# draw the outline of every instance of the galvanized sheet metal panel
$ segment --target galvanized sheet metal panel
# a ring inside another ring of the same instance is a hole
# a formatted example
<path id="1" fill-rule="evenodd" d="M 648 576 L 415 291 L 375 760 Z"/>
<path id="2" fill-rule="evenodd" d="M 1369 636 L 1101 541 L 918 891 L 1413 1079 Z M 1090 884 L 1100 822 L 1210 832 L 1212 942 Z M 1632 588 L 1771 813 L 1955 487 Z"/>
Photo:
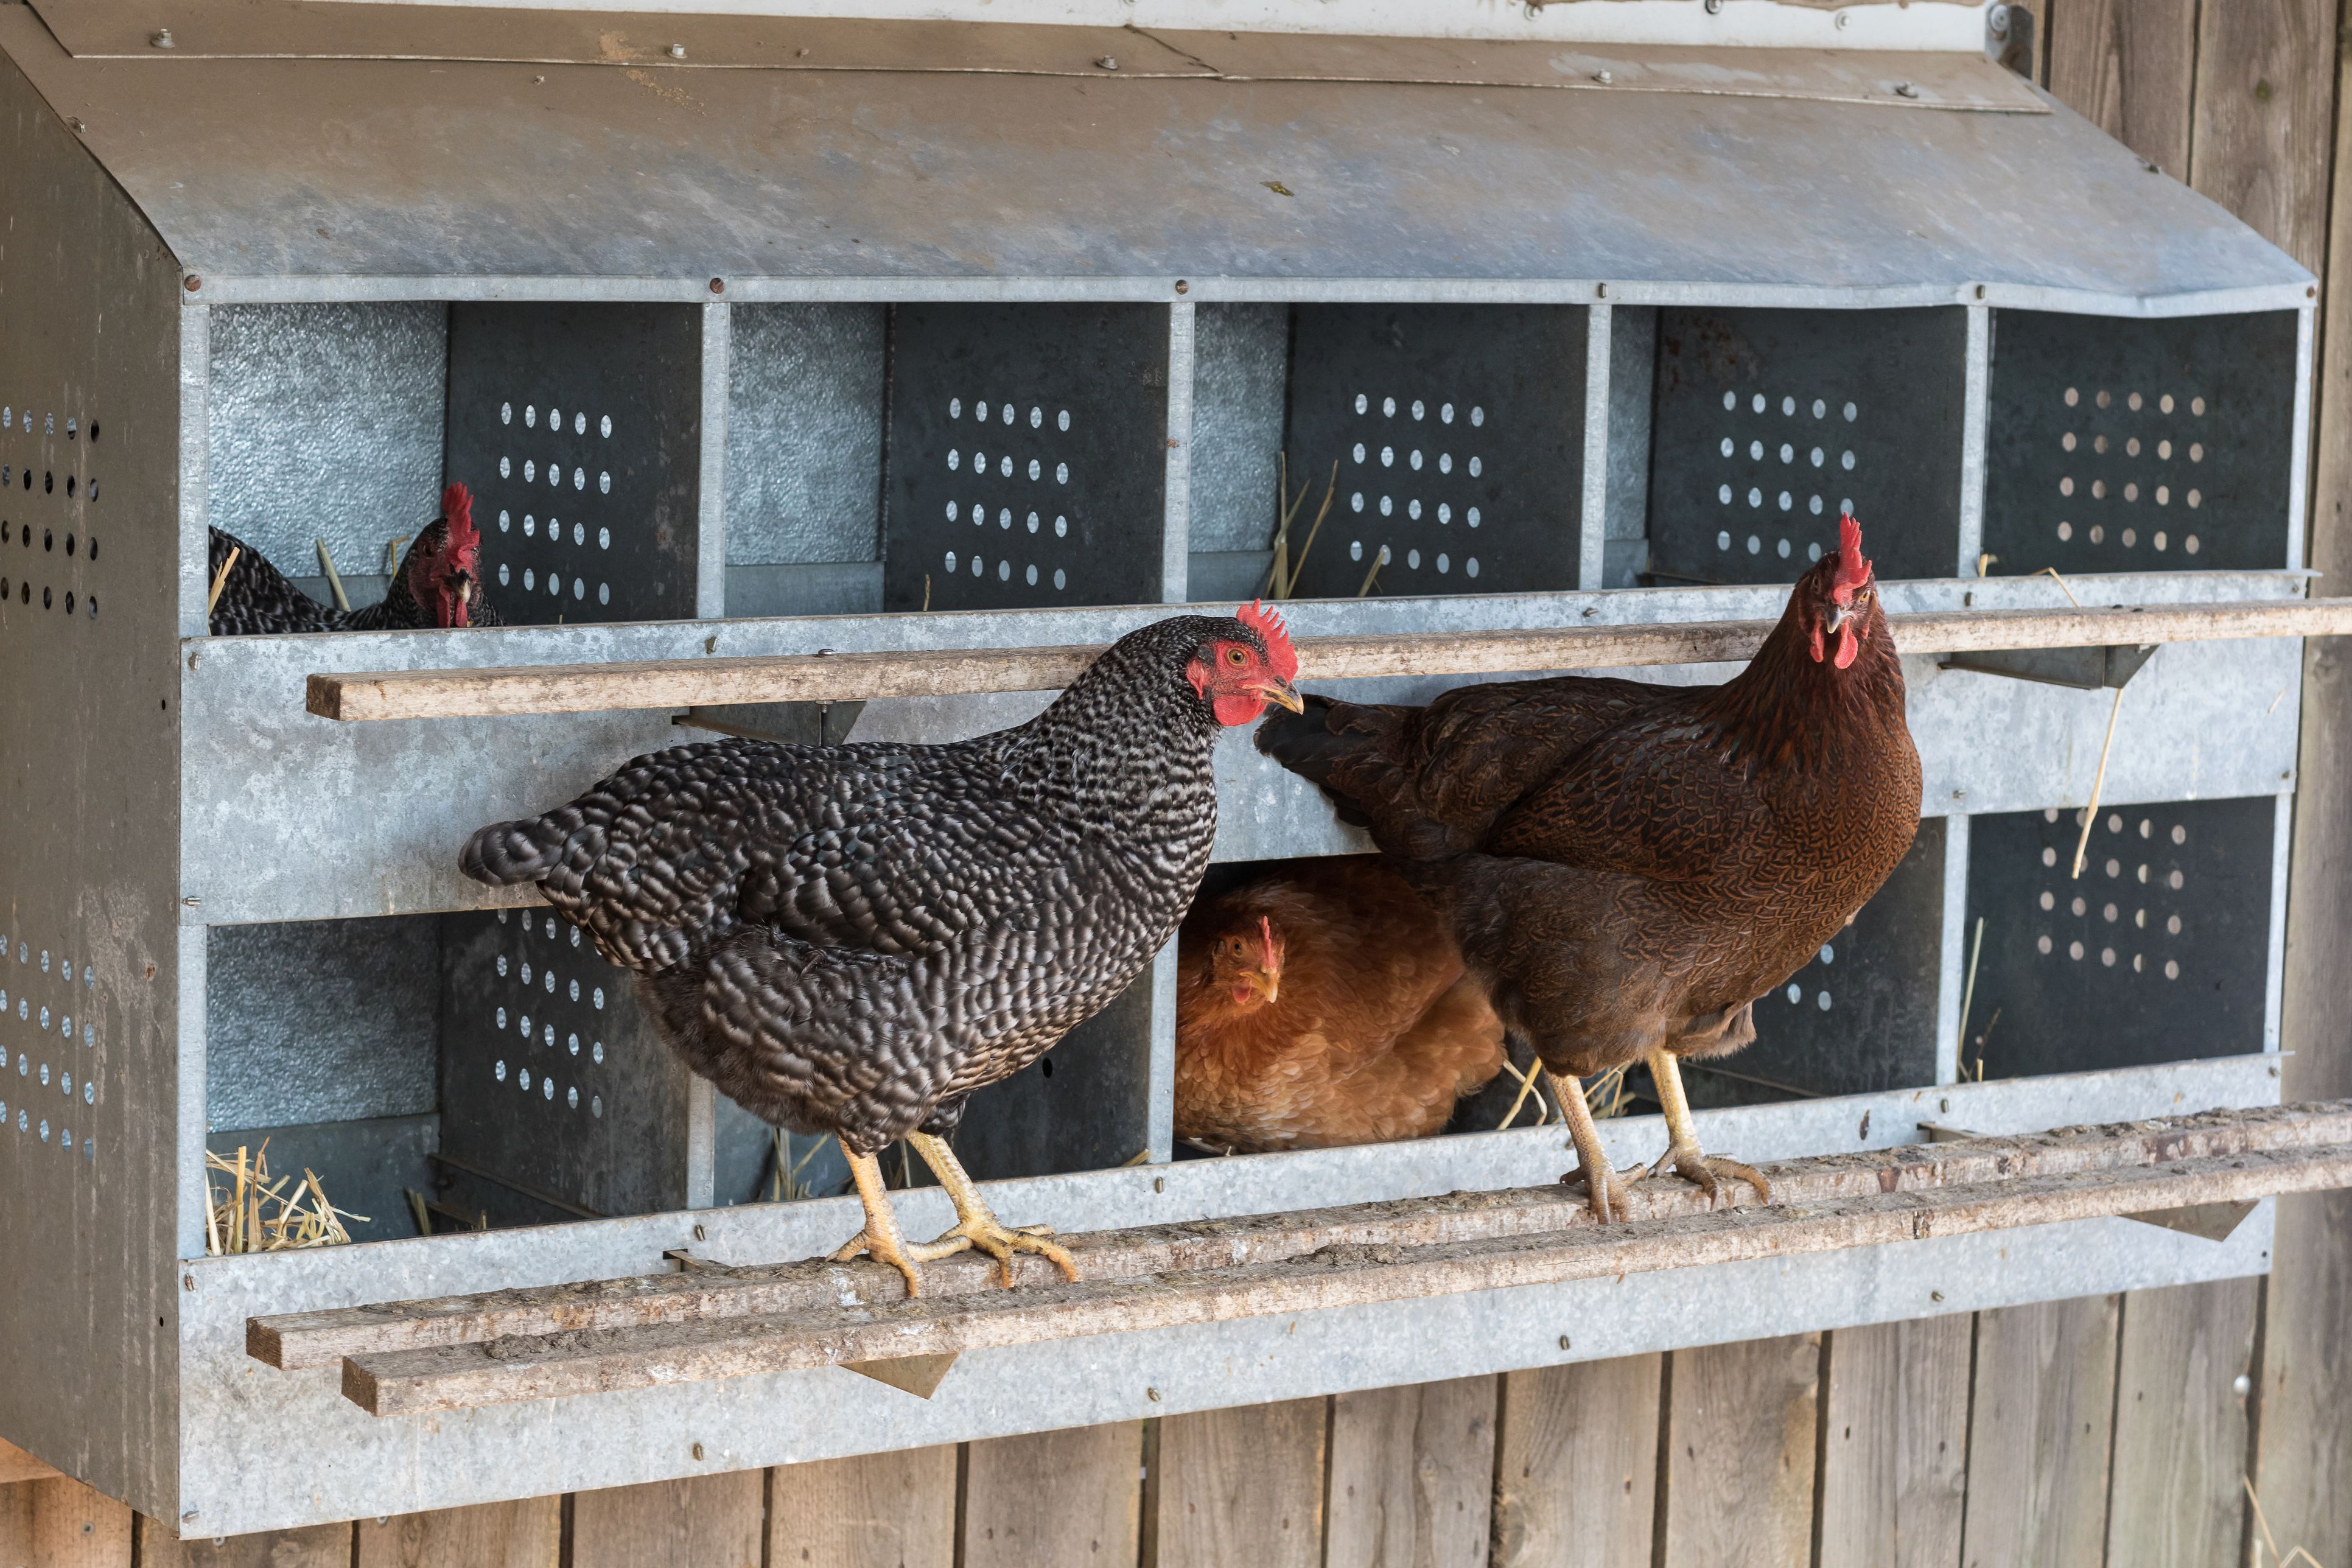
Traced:
<path id="1" fill-rule="evenodd" d="M 494 906 L 526 895 L 484 889 L 457 874 L 456 851 L 475 826 L 566 800 L 631 756 L 680 742 L 663 713 L 619 713 L 352 725 L 311 717 L 300 706 L 306 676 L 321 670 L 484 667 L 901 648 L 1106 642 L 1165 612 L 1150 607 L 598 626 L 211 640 L 189 644 L 185 886 L 205 901 L 189 918 L 226 923 Z M 2180 645 L 2162 650 L 2131 683 L 2106 781 L 2114 802 L 2271 793 L 2291 787 L 2299 691 L 2297 643 L 2272 641 Z M 1913 658 L 1911 719 L 1926 764 L 1925 809 L 1933 815 L 2077 804 L 2088 796 L 2111 697 L 1936 668 Z M 1777 616 L 1787 591 L 1759 587 L 1302 602 L 1286 607 L 1299 636 Z M 1361 851 L 1361 832 L 1339 825 L 1314 787 L 1259 757 L 1243 731 L 1221 739 L 1219 860 Z M 1021 722 L 1045 706 L 1049 693 L 866 703 L 856 737 L 941 742 Z M 2086 603 L 2161 603 L 2300 595 L 2299 574 L 2197 574 L 2074 580 Z M 1890 608 L 1957 608 L 1967 593 L 1986 607 L 2050 605 L 2060 595 L 2046 580 L 1888 584 Z M 1460 677 L 1335 683 L 1356 700 L 1424 701 Z M 1621 671 L 1643 679 L 1722 680 L 1732 666 Z"/>
<path id="2" fill-rule="evenodd" d="M 6 1325 L 0 1436 L 153 1515 L 173 1512 L 177 1377 L 173 1252 L 186 1115 L 174 1024 L 182 963 L 174 931 L 180 821 L 173 770 L 183 713 L 173 669 L 177 620 L 178 280 L 172 257 L 16 70 L 0 66 L 0 167 L 6 168 L 11 240 L 1 251 L 0 468 L 12 482 L 0 504 L 8 601 L 0 616 L 0 931 L 10 952 L 0 971 L 7 1012 L 0 1035 L 10 1069 L 0 1079 L 0 1322 Z"/>
<path id="3" fill-rule="evenodd" d="M 911 298 L 919 281 L 1167 299 L 1176 278 L 1273 289 L 1288 280 L 1410 280 L 1416 292 L 1462 286 L 1611 279 L 1730 291 L 1786 287 L 1815 299 L 1950 300 L 1969 286 L 2064 291 L 2119 310 L 2147 299 L 2252 289 L 2300 293 L 2308 275 L 2218 207 L 2161 176 L 2072 114 L 1941 114 L 1809 100 L 1370 84 L 710 70 L 379 62 L 68 58 L 27 10 L 0 12 L 0 37 L 195 273 L 239 291 L 452 294 L 457 283 L 675 298 L 719 276 L 738 300 L 776 288 Z"/>
<path id="4" fill-rule="evenodd" d="M 278 1373 L 245 1356 L 244 1321 L 249 1315 L 614 1276 L 650 1269 L 669 1247 L 740 1263 L 818 1254 L 858 1226 L 855 1199 L 843 1198 L 193 1264 L 186 1345 L 184 1493 L 201 1528 L 231 1532 L 1248 1403 L 2110 1290 L 2261 1272 L 2269 1266 L 2268 1205 L 2224 1245 L 2118 1220 L 1672 1273 L 1026 1346 L 967 1355 L 928 1403 L 836 1370 L 377 1420 L 341 1398 L 335 1369 Z M 1007 1221 L 1088 1229 L 1550 1181 L 1569 1157 L 1557 1127 L 1423 1142 L 1408 1163 L 1381 1146 L 1247 1157 L 1005 1184 L 990 1195 Z M 1698 1113 L 1707 1146 L 1759 1160 L 1914 1142 L 1922 1119 L 2002 1131 L 2276 1100 L 2275 1058 L 2252 1058 L 2064 1079 L 2022 1080 Z M 1615 1162 L 1654 1156 L 1664 1134 L 1656 1117 L 1602 1123 Z M 930 1235 L 953 1220 L 943 1193 L 926 1187 L 893 1196 L 908 1234 Z M 304 1489 L 267 1485 L 287 1429 L 305 1432 Z"/>

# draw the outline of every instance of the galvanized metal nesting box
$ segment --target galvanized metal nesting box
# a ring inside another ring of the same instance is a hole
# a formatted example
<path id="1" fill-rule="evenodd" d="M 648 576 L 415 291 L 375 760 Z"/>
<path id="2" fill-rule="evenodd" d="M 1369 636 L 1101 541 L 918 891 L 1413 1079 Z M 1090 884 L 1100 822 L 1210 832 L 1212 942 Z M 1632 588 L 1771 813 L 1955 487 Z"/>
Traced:
<path id="1" fill-rule="evenodd" d="M 1148 30 L 339 6 L 197 16 L 44 0 L 0 8 L 0 1308 L 16 1371 L 0 1384 L 0 1436 L 193 1534 L 213 1535 L 2264 1269 L 2268 1213 L 2218 1243 L 2119 1222 L 1104 1338 L 975 1352 L 928 1402 L 828 1369 L 379 1420 L 341 1399 L 331 1371 L 272 1371 L 245 1354 L 251 1315 L 642 1273 L 675 1247 L 744 1262 L 812 1255 L 855 1228 L 847 1201 L 761 1204 L 769 1140 L 651 1040 L 623 983 L 541 911 L 502 907 L 455 868 L 467 830 L 565 797 L 625 757 L 679 739 L 672 707 L 352 724 L 305 711 L 310 675 L 1101 642 L 1176 602 L 1245 597 L 1265 581 L 1279 470 L 1335 501 L 1291 616 L 1301 635 L 1769 617 L 1850 504 L 1866 523 L 1892 608 L 2166 604 L 2298 597 L 2312 280 L 2259 237 L 1982 58 L 1977 6 L 1774 10 L 1776 50 Z M 1842 940 L 1758 1009 L 1759 1043 L 1705 1078 L 1712 1144 L 1752 1159 L 1916 1142 L 1928 1121 L 1996 1131 L 2273 1100 L 2300 645 L 2192 642 L 2070 673 L 2032 654 L 1910 664 L 1927 821 L 1910 860 Z M 1247 1160 L 1171 1163 L 1171 961 L 1039 1068 L 974 1102 L 963 1151 L 1016 1217 L 1087 1229 L 1552 1180 L 1563 1157 L 1550 1128 Z M 362 591 L 446 479 L 473 485 L 506 630 L 212 640 L 205 636 L 206 525 L 227 527 L 299 576 L 320 541 Z M 203 1152 L 261 1141 L 370 1218 L 353 1247 L 208 1258 Z M 687 722 L 827 738 L 950 738 L 1034 712 L 1034 693 L 688 713 Z M 1360 851 L 1310 791 L 1228 739 L 1220 861 Z M 2068 863 L 2124 679 L 2084 873 Z M 1460 678 L 1437 670 L 1360 689 L 1425 697 Z M 946 1210 L 921 1191 L 901 1200 L 915 1231 Z M 1628 1159 L 1656 1132 L 1612 1125 Z"/>

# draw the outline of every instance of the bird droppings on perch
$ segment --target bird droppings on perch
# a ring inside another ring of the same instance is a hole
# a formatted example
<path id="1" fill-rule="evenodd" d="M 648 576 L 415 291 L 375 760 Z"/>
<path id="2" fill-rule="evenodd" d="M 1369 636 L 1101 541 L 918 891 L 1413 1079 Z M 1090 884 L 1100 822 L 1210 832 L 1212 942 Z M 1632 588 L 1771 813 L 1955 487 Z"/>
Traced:
<path id="1" fill-rule="evenodd" d="M 240 1145 L 234 1163 L 207 1149 L 207 1256 L 297 1249 L 351 1243 L 346 1219 L 368 1223 L 371 1217 L 337 1210 L 327 1199 L 318 1175 L 306 1166 L 300 1179 L 268 1174 L 266 1138 L 257 1151 Z M 218 1187 L 208 1179 L 214 1173 L 229 1179 Z M 264 1205 L 277 1205 L 275 1215 L 266 1215 Z"/>

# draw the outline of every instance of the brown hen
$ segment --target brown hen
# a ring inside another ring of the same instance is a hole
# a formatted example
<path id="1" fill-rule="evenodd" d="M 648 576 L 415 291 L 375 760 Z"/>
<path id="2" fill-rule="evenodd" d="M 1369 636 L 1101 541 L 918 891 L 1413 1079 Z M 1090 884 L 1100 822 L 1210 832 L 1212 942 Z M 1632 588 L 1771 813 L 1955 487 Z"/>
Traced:
<path id="1" fill-rule="evenodd" d="M 1672 686 L 1581 677 L 1479 685 L 1451 690 L 1425 708 L 1352 706 L 1310 696 L 1303 714 L 1261 726 L 1258 746 L 1324 788 L 1439 912 L 1511 1035 L 1533 1045 L 1568 1114 L 1593 1210 L 1605 1220 L 1622 1209 L 1622 1187 L 1608 1166 L 1576 1079 L 1640 1059 L 1652 1071 L 1671 1134 L 1665 1163 L 1715 1194 L 1721 1174 L 1766 1184 L 1751 1169 L 1700 1153 L 1675 1060 L 1732 1052 L 1754 1039 L 1751 1002 L 1806 963 L 1881 886 L 1912 843 L 1920 812 L 1920 765 L 1906 724 L 1904 679 L 1853 518 L 1842 520 L 1840 546 L 1795 584 L 1783 616 L 1743 672 L 1721 686 Z"/>
<path id="2" fill-rule="evenodd" d="M 1396 872 L 1370 857 L 1312 862 L 1247 884 L 1195 909 L 1180 931 L 1174 1130 L 1195 1143 L 1244 1152 L 1425 1138 L 1444 1127 L 1459 1097 L 1475 1092 L 1501 1071 L 1502 1025 L 1429 907 Z"/>

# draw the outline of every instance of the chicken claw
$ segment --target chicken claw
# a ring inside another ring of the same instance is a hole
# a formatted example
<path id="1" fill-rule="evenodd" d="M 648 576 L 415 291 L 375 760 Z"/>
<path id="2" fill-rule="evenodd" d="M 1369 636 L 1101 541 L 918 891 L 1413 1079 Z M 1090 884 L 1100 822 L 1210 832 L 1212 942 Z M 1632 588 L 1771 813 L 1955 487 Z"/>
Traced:
<path id="1" fill-rule="evenodd" d="M 1579 1168 L 1562 1177 L 1563 1183 L 1582 1181 L 1588 1194 L 1588 1204 L 1596 1219 L 1604 1224 L 1631 1219 L 1627 1186 L 1609 1161 L 1578 1079 L 1574 1075 L 1552 1073 L 1547 1068 L 1546 1073 L 1567 1118 L 1572 1141 L 1580 1157 Z"/>
<path id="2" fill-rule="evenodd" d="M 1753 1167 L 1727 1158 L 1705 1155 L 1698 1144 L 1689 1106 L 1675 1058 L 1664 1050 L 1653 1050 L 1644 1058 L 1659 1096 L 1670 1139 L 1669 1149 L 1635 1178 L 1636 1185 L 1671 1163 L 1677 1173 L 1697 1185 L 1706 1195 L 1711 1209 L 1718 1204 L 1721 1178 L 1743 1180 L 1754 1186 L 1761 1203 L 1770 1203 L 1770 1185 Z"/>
<path id="3" fill-rule="evenodd" d="M 1760 1203 L 1771 1202 L 1770 1184 L 1755 1168 L 1727 1157 L 1706 1155 L 1694 1143 L 1674 1145 L 1633 1179 L 1636 1184 L 1655 1175 L 1670 1163 L 1675 1173 L 1696 1185 L 1706 1194 L 1710 1209 L 1719 1205 L 1721 1178 L 1748 1182 L 1756 1190 Z"/>
<path id="4" fill-rule="evenodd" d="M 830 1255 L 832 1261 L 844 1261 L 863 1255 L 891 1265 L 904 1277 L 908 1299 L 921 1296 L 920 1282 L 914 1265 L 948 1257 L 969 1248 L 973 1244 L 968 1237 L 914 1246 L 906 1242 L 890 1206 L 875 1154 L 848 1154 L 852 1177 L 866 1212 L 867 1225 L 845 1245 Z"/>
<path id="5" fill-rule="evenodd" d="M 1031 1252 L 1049 1259 L 1074 1283 L 1080 1278 L 1076 1261 L 1067 1250 L 1050 1239 L 1055 1234 L 1050 1226 L 1007 1227 L 998 1221 L 944 1139 L 918 1131 L 908 1133 L 908 1142 L 939 1178 L 955 1205 L 960 1222 L 932 1245 L 951 1251 L 969 1247 L 987 1254 L 997 1261 L 1000 1284 L 1008 1289 L 1015 1285 L 1014 1253 Z"/>

